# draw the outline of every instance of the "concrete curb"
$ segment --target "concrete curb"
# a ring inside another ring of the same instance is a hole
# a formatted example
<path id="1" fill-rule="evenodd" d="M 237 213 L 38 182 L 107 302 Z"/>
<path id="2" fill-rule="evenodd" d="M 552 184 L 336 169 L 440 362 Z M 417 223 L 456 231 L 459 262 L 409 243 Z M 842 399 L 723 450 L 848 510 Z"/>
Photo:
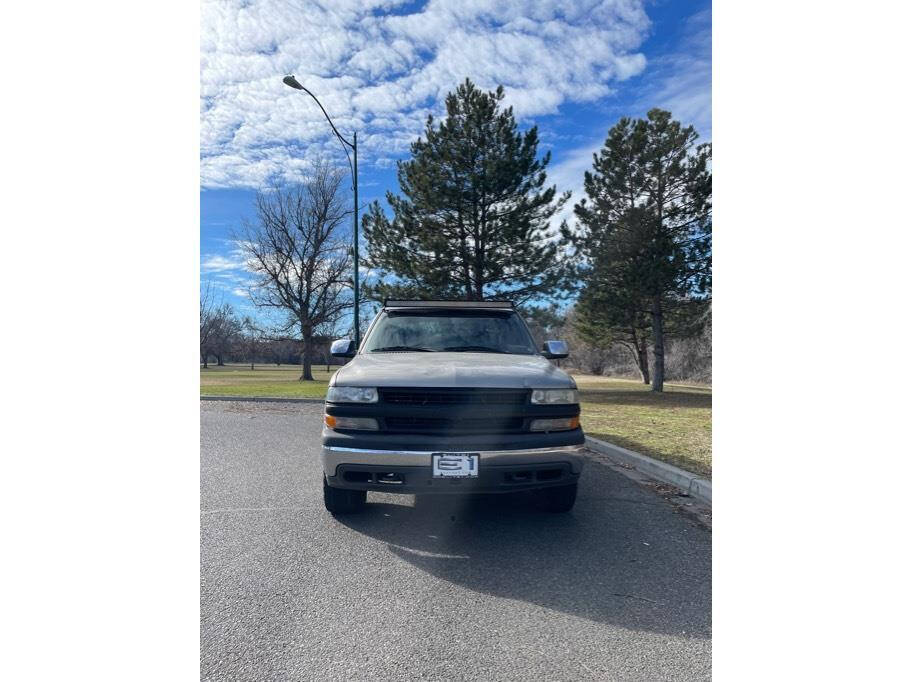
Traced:
<path id="1" fill-rule="evenodd" d="M 200 395 L 200 401 L 218 401 L 241 402 L 285 403 L 323 403 L 326 401 L 321 398 L 300 398 L 256 397 L 226 396 L 210 396 Z"/>
<path id="2" fill-rule="evenodd" d="M 675 486 L 685 491 L 690 495 L 710 505 L 712 504 L 712 482 L 697 475 L 661 461 L 626 449 L 607 442 L 586 436 L 586 446 L 619 462 L 627 465 L 652 478 Z"/>

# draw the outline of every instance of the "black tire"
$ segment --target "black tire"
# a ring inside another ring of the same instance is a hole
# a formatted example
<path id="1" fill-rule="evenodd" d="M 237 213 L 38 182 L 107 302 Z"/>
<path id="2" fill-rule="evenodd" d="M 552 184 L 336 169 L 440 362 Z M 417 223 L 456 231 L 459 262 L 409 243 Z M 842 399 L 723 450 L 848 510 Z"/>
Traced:
<path id="1" fill-rule="evenodd" d="M 544 511 L 555 513 L 562 513 L 569 512 L 574 506 L 577 494 L 578 483 L 574 483 L 568 485 L 551 487 L 542 489 L 536 491 L 536 496 L 538 504 Z"/>
<path id="2" fill-rule="evenodd" d="M 324 503 L 327 510 L 334 515 L 355 513 L 361 511 L 365 505 L 367 492 L 363 491 L 334 488 L 328 485 L 324 476 L 323 483 Z"/>

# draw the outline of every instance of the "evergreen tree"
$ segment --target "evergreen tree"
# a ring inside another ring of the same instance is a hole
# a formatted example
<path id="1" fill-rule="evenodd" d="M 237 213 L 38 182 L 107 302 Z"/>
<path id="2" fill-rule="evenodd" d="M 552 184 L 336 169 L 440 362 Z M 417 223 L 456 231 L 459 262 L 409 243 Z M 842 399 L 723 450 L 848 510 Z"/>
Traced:
<path id="1" fill-rule="evenodd" d="M 446 98 L 447 117 L 436 126 L 433 117 L 428 117 L 424 137 L 411 145 L 412 159 L 398 163 L 398 178 L 402 196 L 386 195 L 394 216 L 390 220 L 375 201 L 362 221 L 368 246 L 367 264 L 378 270 L 382 281 L 371 289 L 372 296 L 480 300 L 503 297 L 521 303 L 532 298 L 560 296 L 568 268 L 558 240 L 560 232 L 548 230 L 549 221 L 569 198 L 569 192 L 557 198 L 555 186 L 545 188 L 548 153 L 537 159 L 537 127 L 519 134 L 511 108 L 502 109 L 503 87 L 485 94 L 468 79 Z"/>
<path id="2" fill-rule="evenodd" d="M 580 312 L 591 333 L 616 331 L 643 327 L 644 318 L 649 320 L 653 349 L 652 390 L 663 391 L 665 339 L 669 334 L 684 335 L 695 332 L 708 301 L 711 284 L 711 145 L 694 145 L 698 136 L 692 126 L 682 127 L 667 111 L 652 109 L 643 120 L 622 119 L 612 128 L 602 149 L 594 158 L 593 171 L 585 173 L 584 186 L 587 197 L 573 208 L 581 228 L 574 234 L 564 225 L 563 235 L 574 242 L 586 264 Z"/>
<path id="3" fill-rule="evenodd" d="M 567 320 L 566 315 L 558 306 L 553 305 L 535 307 L 529 306 L 521 308 L 520 312 L 527 324 L 537 346 L 541 346 L 544 341 L 562 339 Z"/>
<path id="4" fill-rule="evenodd" d="M 596 348 L 606 349 L 615 344 L 622 346 L 631 353 L 644 383 L 648 385 L 650 381 L 648 351 L 651 323 L 648 315 L 641 310 L 638 302 L 624 298 L 624 292 L 613 287 L 602 268 L 593 268 L 592 272 L 587 273 L 587 282 L 580 295 L 575 308 L 576 314 L 573 321 L 573 329 L 583 341 Z"/>

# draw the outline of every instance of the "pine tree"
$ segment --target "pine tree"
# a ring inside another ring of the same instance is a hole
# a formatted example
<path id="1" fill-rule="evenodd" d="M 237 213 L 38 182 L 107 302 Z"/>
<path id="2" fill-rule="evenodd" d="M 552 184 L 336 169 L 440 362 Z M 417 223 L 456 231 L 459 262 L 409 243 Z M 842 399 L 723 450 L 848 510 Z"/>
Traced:
<path id="1" fill-rule="evenodd" d="M 538 136 L 536 126 L 520 134 L 511 108 L 502 109 L 503 87 L 485 94 L 468 79 L 446 98 L 447 117 L 438 124 L 429 116 L 423 138 L 411 145 L 411 159 L 397 164 L 401 196 L 386 193 L 394 216 L 389 220 L 377 201 L 373 203 L 362 221 L 368 246 L 367 264 L 379 271 L 381 281 L 372 288 L 372 296 L 479 300 L 503 297 L 521 303 L 532 298 L 559 297 L 569 269 L 559 242 L 559 232 L 548 229 L 550 219 L 569 198 L 569 193 L 556 197 L 556 187 L 545 187 L 549 153 L 537 159 Z"/>
<path id="2" fill-rule="evenodd" d="M 637 302 L 623 298 L 623 292 L 604 280 L 604 271 L 600 268 L 595 268 L 588 275 L 587 282 L 579 297 L 575 309 L 573 328 L 582 340 L 595 348 L 607 348 L 614 344 L 622 346 L 630 352 L 640 373 L 643 383 L 650 384 L 650 374 L 648 358 L 648 345 L 651 326 L 649 316 L 641 310 Z"/>
<path id="3" fill-rule="evenodd" d="M 564 225 L 563 236 L 572 240 L 586 263 L 581 311 L 593 334 L 600 327 L 608 333 L 629 328 L 632 324 L 641 329 L 645 315 L 650 322 L 653 350 L 652 390 L 663 391 L 665 339 L 669 334 L 686 335 L 696 330 L 708 300 L 711 284 L 711 145 L 694 145 L 698 136 L 692 126 L 685 127 L 671 118 L 670 112 L 652 108 L 645 119 L 622 118 L 610 131 L 603 148 L 594 157 L 593 171 L 585 173 L 584 188 L 587 197 L 573 208 L 580 227 L 574 234 Z"/>

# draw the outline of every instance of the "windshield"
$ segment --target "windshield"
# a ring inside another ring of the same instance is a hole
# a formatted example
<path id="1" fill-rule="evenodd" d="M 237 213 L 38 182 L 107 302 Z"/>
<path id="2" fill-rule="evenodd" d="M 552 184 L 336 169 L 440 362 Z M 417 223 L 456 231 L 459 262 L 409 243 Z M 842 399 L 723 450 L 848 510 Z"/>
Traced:
<path id="1" fill-rule="evenodd" d="M 536 354 L 535 347 L 527 329 L 515 312 L 484 310 L 421 310 L 417 311 L 384 311 L 372 329 L 364 345 L 364 352 L 385 352 L 406 351 L 429 352 L 478 352 L 524 354 Z"/>

